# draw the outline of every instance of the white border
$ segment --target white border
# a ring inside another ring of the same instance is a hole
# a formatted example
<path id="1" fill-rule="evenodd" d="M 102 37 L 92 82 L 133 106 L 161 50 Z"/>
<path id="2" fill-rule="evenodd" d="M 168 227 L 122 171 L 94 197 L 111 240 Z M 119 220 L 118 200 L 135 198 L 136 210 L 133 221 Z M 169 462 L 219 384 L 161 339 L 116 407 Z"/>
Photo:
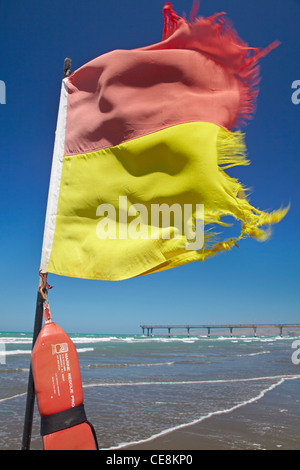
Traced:
<path id="1" fill-rule="evenodd" d="M 42 272 L 46 273 L 48 269 L 48 266 L 53 244 L 54 235 L 56 223 L 56 217 L 60 186 L 63 161 L 65 140 L 65 136 L 67 112 L 67 108 L 68 90 L 66 85 L 68 78 L 64 78 L 62 83 L 59 107 L 56 131 L 51 173 L 49 189 L 43 241 L 41 260 L 40 268 Z"/>

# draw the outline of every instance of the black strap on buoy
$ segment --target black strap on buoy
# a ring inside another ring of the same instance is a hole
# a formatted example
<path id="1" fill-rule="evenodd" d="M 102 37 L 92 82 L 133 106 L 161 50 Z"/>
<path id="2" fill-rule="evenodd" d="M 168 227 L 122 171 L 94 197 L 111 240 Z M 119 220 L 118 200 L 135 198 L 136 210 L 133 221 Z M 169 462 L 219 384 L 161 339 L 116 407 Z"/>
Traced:
<path id="1" fill-rule="evenodd" d="M 80 405 L 46 416 L 41 417 L 41 428 L 40 432 L 42 436 L 48 435 L 80 424 L 87 422 L 87 419 L 83 404 Z"/>
<path id="2" fill-rule="evenodd" d="M 80 404 L 80 405 L 46 416 L 41 417 L 41 427 L 40 432 L 42 436 L 55 433 L 72 427 L 83 423 L 87 423 L 90 427 L 92 431 L 93 435 L 95 441 L 96 449 L 99 450 L 96 434 L 93 426 L 88 420 L 84 408 L 84 404 Z"/>

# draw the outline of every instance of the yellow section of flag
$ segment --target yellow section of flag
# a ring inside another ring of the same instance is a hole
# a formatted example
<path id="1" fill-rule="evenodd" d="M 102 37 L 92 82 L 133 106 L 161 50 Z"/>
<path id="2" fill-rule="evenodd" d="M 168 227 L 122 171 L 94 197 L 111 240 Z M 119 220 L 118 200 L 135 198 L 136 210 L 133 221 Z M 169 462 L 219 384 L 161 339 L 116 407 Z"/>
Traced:
<path id="1" fill-rule="evenodd" d="M 244 235 L 252 236 L 262 240 L 268 236 L 269 224 L 279 221 L 286 214 L 287 208 L 268 214 L 252 207 L 246 198 L 243 186 L 235 179 L 228 176 L 224 170 L 232 166 L 247 164 L 243 136 L 240 132 L 232 133 L 210 122 L 193 122 L 173 126 L 126 142 L 116 146 L 84 154 L 65 156 L 63 160 L 53 243 L 47 272 L 74 277 L 108 280 L 120 280 L 178 266 L 192 261 L 203 260 L 217 253 L 231 248 Z M 216 241 L 214 233 L 206 231 L 211 226 L 223 227 L 223 216 L 231 216 L 241 223 L 240 232 L 237 236 Z"/>

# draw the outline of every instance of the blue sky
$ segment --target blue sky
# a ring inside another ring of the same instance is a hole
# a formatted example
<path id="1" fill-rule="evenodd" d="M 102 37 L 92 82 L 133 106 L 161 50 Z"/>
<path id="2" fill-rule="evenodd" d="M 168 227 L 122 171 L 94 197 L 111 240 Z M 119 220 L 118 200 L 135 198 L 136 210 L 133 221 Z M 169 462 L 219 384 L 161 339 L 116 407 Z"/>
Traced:
<path id="1" fill-rule="evenodd" d="M 285 219 L 274 227 L 272 238 L 264 244 L 247 238 L 240 243 L 240 248 L 201 263 L 193 263 L 173 270 L 119 282 L 95 281 L 66 278 L 49 274 L 49 283 L 55 285 L 49 296 L 51 309 L 55 321 L 69 332 L 120 333 L 140 333 L 139 325 L 143 323 L 171 323 L 176 324 L 237 322 L 300 322 L 299 255 L 300 202 L 299 198 L 300 106 L 292 103 L 292 82 L 300 79 L 299 55 L 300 51 L 300 0 L 253 0 L 247 3 L 236 0 L 202 0 L 198 14 L 204 17 L 225 10 L 239 34 L 250 46 L 263 47 L 278 39 L 282 44 L 261 61 L 261 82 L 256 115 L 245 128 L 247 148 L 251 166 L 234 169 L 231 173 L 253 189 L 250 202 L 261 209 L 274 209 L 291 202 L 291 210 Z M 99 0 L 46 0 L 42 2 L 11 0 L 1 4 L 0 59 L 0 79 L 6 84 L 6 105 L 0 105 L 0 201 L 1 219 L 0 242 L 0 331 L 32 331 L 47 198 L 64 57 L 72 57 L 72 71 L 93 58 L 116 48 L 128 49 L 145 46 L 161 40 L 163 24 L 162 9 L 165 1 L 155 0 L 111 0 L 107 2 Z M 190 12 L 192 0 L 175 0 L 172 5 L 179 15 Z"/>

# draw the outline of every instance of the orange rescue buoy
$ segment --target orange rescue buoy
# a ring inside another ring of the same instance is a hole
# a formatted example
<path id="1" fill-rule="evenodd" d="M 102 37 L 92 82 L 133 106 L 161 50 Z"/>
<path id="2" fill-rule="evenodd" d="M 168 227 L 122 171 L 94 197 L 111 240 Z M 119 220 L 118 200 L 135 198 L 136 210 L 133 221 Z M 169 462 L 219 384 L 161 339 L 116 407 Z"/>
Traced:
<path id="1" fill-rule="evenodd" d="M 83 401 L 83 393 L 79 363 L 76 349 L 74 344 L 67 334 L 56 324 L 52 321 L 48 301 L 44 305 L 44 312 L 46 321 L 37 339 L 32 352 L 32 368 L 37 399 L 41 420 L 41 434 L 43 438 L 44 450 L 98 450 L 96 435 L 93 427 L 88 421 L 85 413 Z"/>

